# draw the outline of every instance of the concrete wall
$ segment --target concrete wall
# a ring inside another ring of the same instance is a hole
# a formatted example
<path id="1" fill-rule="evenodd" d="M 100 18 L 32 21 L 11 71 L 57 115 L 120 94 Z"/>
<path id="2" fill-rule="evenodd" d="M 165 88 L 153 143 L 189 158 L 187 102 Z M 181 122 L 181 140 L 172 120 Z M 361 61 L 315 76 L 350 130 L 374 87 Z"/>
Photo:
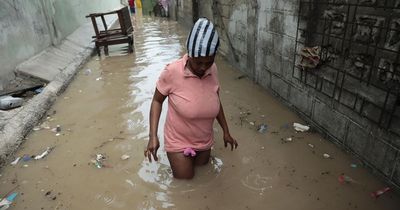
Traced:
<path id="1" fill-rule="evenodd" d="M 189 0 L 172 0 L 174 1 L 176 6 L 177 6 L 176 11 L 177 9 L 177 18 L 181 23 L 190 28 L 193 24 L 193 15 L 192 0 L 188 1 Z M 193 0 L 195 1 L 197 0 Z"/>
<path id="2" fill-rule="evenodd" d="M 62 39 L 70 34 L 86 21 L 85 15 L 94 12 L 100 12 L 112 10 L 120 7 L 120 0 L 86 0 L 2 0 L 0 3 L 0 80 L 0 91 L 9 80 L 13 78 L 13 71 L 18 64 L 43 50 L 52 44 L 56 45 L 60 43 Z"/>
<path id="3" fill-rule="evenodd" d="M 340 15 L 332 22 L 335 27 L 324 32 L 334 36 L 339 27 L 349 27 L 348 33 L 341 31 L 351 41 L 343 42 L 333 39 L 327 41 L 316 35 L 322 23 L 314 21 L 336 8 L 339 14 L 350 11 L 350 15 L 356 14 L 355 18 L 347 17 L 341 20 L 364 21 L 378 25 L 382 19 L 391 19 L 383 12 L 375 15 L 379 9 L 371 9 L 377 1 L 365 1 L 365 5 L 358 7 L 339 6 L 334 8 L 318 5 L 313 1 L 300 11 L 301 0 L 204 0 L 199 5 L 200 15 L 212 19 L 217 27 L 221 38 L 220 52 L 256 82 L 271 91 L 285 103 L 296 111 L 307 121 L 336 144 L 360 158 L 371 170 L 393 185 L 400 187 L 400 124 L 398 103 L 400 72 L 394 68 L 398 52 L 382 52 L 390 61 L 381 67 L 382 58 L 378 58 L 381 48 L 386 48 L 389 39 L 396 48 L 398 34 L 387 29 L 385 34 L 393 34 L 387 37 L 374 28 L 353 25 L 353 29 L 339 21 Z M 325 54 L 335 58 L 320 65 L 319 69 L 313 69 L 314 74 L 295 67 L 301 59 L 294 55 L 305 46 L 329 45 L 334 47 L 324 49 Z M 184 3 L 178 11 L 178 20 L 189 26 L 191 0 Z M 382 71 L 391 82 L 376 82 L 373 77 L 382 77 Z M 367 46 L 354 46 L 353 43 L 363 39 L 372 43 L 362 43 Z M 367 72 L 368 69 L 373 74 L 359 73 L 359 79 L 353 79 L 352 72 Z M 366 60 L 376 61 L 374 66 L 359 63 Z M 366 49 L 366 53 L 352 51 L 357 48 Z M 365 54 L 373 54 L 367 59 L 358 57 Z M 298 34 L 298 28 L 308 29 L 309 33 L 300 31 Z M 399 10 L 390 10 L 394 13 L 387 14 L 397 14 Z M 372 33 L 372 38 L 362 37 Z M 363 68 L 370 66 L 367 70 L 359 69 L 360 65 Z M 369 80 L 365 79 L 366 75 L 372 75 Z M 341 52 L 338 46 L 344 46 Z M 387 22 L 396 27 L 395 23 Z"/>

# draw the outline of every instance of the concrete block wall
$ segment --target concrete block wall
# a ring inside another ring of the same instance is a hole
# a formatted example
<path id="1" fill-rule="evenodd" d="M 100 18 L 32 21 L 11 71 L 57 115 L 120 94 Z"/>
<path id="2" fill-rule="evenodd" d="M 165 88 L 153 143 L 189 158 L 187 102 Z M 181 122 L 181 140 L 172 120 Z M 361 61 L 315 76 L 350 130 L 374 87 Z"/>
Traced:
<path id="1" fill-rule="evenodd" d="M 192 7 L 193 5 L 191 0 L 190 1 L 184 0 L 173 0 L 174 4 L 177 8 L 176 7 L 177 13 L 177 19 L 183 24 L 187 27 L 190 28 L 193 24 L 193 9 Z"/>
<path id="2" fill-rule="evenodd" d="M 94 2 L 91 0 L 2 0 L 0 3 L 0 51 L 0 91 L 13 77 L 13 71 L 18 64 L 35 55 L 42 51 L 51 45 L 58 45 L 63 39 L 74 31 L 81 25 L 87 21 L 85 15 L 94 12 L 105 12 L 121 7 L 120 0 L 98 0 Z"/>
<path id="3" fill-rule="evenodd" d="M 377 104 L 382 104 L 385 100 L 385 94 L 381 89 L 366 85 L 347 76 L 343 81 L 343 89 L 339 104 L 337 90 L 334 85 L 337 78 L 342 78 L 342 74 L 337 74 L 333 69 L 325 68 L 320 76 L 327 82 L 321 83 L 317 79 L 310 76 L 306 83 L 299 80 L 300 73 L 294 70 L 296 48 L 296 40 L 298 24 L 302 25 L 313 24 L 299 21 L 299 10 L 300 0 L 253 0 L 205 0 L 199 2 L 200 15 L 212 19 L 217 27 L 221 38 L 221 45 L 220 52 L 258 84 L 271 91 L 285 103 L 299 113 L 301 117 L 340 147 L 350 152 L 363 161 L 372 172 L 398 188 L 400 188 L 400 120 L 400 109 L 395 110 L 390 127 L 386 130 L 372 121 L 379 116 L 375 106 L 365 102 L 372 101 Z M 190 11 L 185 11 L 184 15 L 180 13 L 179 22 L 184 18 L 188 18 Z M 388 104 L 394 104 L 395 97 L 388 97 Z M 350 90 L 357 90 L 357 94 L 352 94 Z M 349 105 L 355 105 L 354 109 L 350 109 Z M 352 68 L 345 66 L 350 73 Z M 301 49 L 301 43 L 296 50 Z M 364 108 L 360 107 L 363 102 Z M 310 88 L 316 86 L 320 88 Z"/>

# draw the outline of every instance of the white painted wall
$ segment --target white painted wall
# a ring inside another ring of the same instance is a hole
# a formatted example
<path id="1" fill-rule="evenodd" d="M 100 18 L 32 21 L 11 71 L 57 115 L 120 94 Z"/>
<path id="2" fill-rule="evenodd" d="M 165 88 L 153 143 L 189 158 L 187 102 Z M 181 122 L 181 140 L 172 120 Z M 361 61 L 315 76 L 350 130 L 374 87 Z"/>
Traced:
<path id="1" fill-rule="evenodd" d="M 6 83 L 13 78 L 13 71 L 18 64 L 22 62 L 53 44 L 57 45 L 67 36 L 77 29 L 80 25 L 87 21 L 86 15 L 93 12 L 105 12 L 121 7 L 120 0 L 0 0 L 0 90 L 2 90 Z"/>

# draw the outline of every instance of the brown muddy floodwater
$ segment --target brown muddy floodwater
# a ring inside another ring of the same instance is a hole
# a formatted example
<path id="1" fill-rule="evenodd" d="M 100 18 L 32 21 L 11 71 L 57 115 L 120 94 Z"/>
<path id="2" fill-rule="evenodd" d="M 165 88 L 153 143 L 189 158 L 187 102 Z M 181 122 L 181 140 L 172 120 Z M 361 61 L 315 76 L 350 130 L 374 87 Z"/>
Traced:
<path id="1" fill-rule="evenodd" d="M 349 209 L 372 210 L 400 210 L 400 197 L 392 191 L 375 200 L 370 197 L 370 192 L 386 186 L 367 171 L 361 164 L 316 133 L 296 133 L 290 125 L 294 122 L 302 122 L 299 117 L 261 88 L 246 78 L 236 79 L 242 74 L 221 58 L 217 59 L 221 84 L 221 96 L 232 134 L 239 142 L 239 148 L 233 152 L 223 147 L 220 127 L 215 123 L 216 142 L 212 152 L 211 164 L 197 169 L 195 178 L 190 181 L 182 181 L 173 179 L 165 151 L 161 148 L 159 152 L 160 162 L 150 163 L 143 158 L 143 151 L 147 144 L 149 108 L 156 81 L 160 72 L 167 63 L 180 57 L 183 53 L 187 30 L 182 28 L 176 22 L 139 16 L 135 23 L 135 53 L 127 55 L 125 46 L 111 47 L 109 57 L 94 57 L 85 65 L 65 92 L 59 98 L 42 123 L 30 134 L 15 156 L 40 154 L 48 147 L 55 147 L 44 159 L 21 161 L 15 165 L 8 165 L 2 169 L 0 180 L 0 197 L 13 190 L 20 193 L 10 209 L 150 209 L 260 209 L 283 210 L 295 209 L 314 210 L 340 210 Z M 92 162 L 98 153 L 106 157 L 103 168 L 97 168 Z M 355 181 L 348 184 L 340 184 L 337 177 L 343 173 Z M 262 123 L 268 124 L 266 133 L 259 133 L 256 127 Z M 62 128 L 58 135 L 50 130 L 58 125 Z M 165 117 L 165 105 L 159 133 L 162 138 L 162 127 Z M 324 153 L 328 154 L 333 158 L 323 159 Z M 129 159 L 121 160 L 122 155 L 129 155 Z M 281 140 L 293 136 L 290 142 Z M 353 163 L 357 164 L 356 169 L 349 166 Z"/>

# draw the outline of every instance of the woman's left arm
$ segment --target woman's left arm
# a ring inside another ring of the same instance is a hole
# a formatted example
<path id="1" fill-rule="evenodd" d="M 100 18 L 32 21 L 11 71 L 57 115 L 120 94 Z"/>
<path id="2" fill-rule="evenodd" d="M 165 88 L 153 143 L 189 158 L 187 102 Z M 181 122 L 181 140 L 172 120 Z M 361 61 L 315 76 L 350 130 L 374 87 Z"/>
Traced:
<path id="1" fill-rule="evenodd" d="M 223 131 L 223 134 L 224 144 L 226 148 L 228 143 L 231 145 L 231 149 L 232 151 L 234 147 L 236 149 L 238 146 L 238 144 L 236 140 L 232 138 L 229 131 L 228 124 L 227 124 L 224 112 L 222 105 L 221 101 L 220 104 L 220 109 L 218 114 L 216 118 L 221 127 L 222 127 Z"/>

